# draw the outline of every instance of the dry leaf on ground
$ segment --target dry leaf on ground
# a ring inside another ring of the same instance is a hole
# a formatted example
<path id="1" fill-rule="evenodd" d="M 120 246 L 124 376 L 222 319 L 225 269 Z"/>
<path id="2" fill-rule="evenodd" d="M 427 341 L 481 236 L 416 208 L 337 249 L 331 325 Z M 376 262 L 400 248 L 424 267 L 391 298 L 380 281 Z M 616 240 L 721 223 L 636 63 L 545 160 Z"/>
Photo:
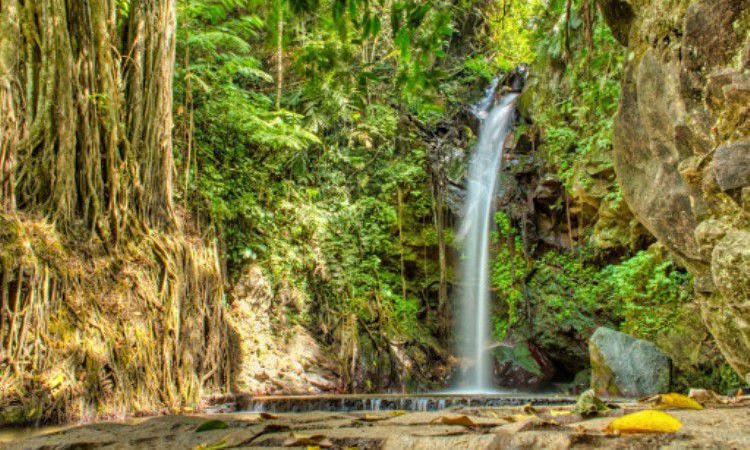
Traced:
<path id="1" fill-rule="evenodd" d="M 386 420 L 391 418 L 393 417 L 389 415 L 385 416 L 381 415 L 365 414 L 365 415 L 358 418 L 357 420 L 367 422 L 376 422 Z"/>
<path id="2" fill-rule="evenodd" d="M 333 443 L 327 436 L 323 435 L 313 435 L 309 436 L 292 434 L 290 437 L 283 442 L 283 446 L 288 447 L 311 446 L 315 446 L 323 448 L 328 448 L 333 447 Z"/>
<path id="3" fill-rule="evenodd" d="M 549 429 L 558 429 L 562 426 L 557 421 L 549 419 L 545 419 L 535 416 L 531 416 L 524 420 L 516 422 L 510 425 L 506 425 L 501 429 L 507 432 L 514 433 L 527 431 Z"/>
<path id="4" fill-rule="evenodd" d="M 670 393 L 666 394 L 660 394 L 643 400 L 642 402 L 651 404 L 656 407 L 663 408 L 692 409 L 697 410 L 704 409 L 702 405 L 696 400 L 684 395 L 676 393 Z"/>
<path id="5" fill-rule="evenodd" d="M 537 416 L 532 415 L 518 414 L 514 414 L 516 415 L 504 416 L 503 415 L 502 419 L 512 423 L 523 421 L 529 419 L 536 417 Z"/>
<path id="6" fill-rule="evenodd" d="M 672 433 L 677 431 L 682 427 L 682 423 L 673 416 L 662 411 L 654 410 L 645 410 L 638 412 L 629 414 L 614 420 L 603 430 L 607 432 L 638 433 Z"/>
<path id="7" fill-rule="evenodd" d="M 476 428 L 480 426 L 470 418 L 464 415 L 465 416 L 442 416 L 429 423 L 433 424 L 437 423 L 447 425 L 457 425 L 464 426 L 470 428 Z"/>
<path id="8" fill-rule="evenodd" d="M 719 403 L 724 404 L 728 403 L 728 399 L 724 396 L 718 394 L 712 390 L 704 389 L 690 389 L 688 397 L 702 403 L 713 404 Z"/>
<path id="9" fill-rule="evenodd" d="M 729 396 L 720 395 L 711 390 L 701 389 L 691 389 L 688 396 L 690 398 L 705 404 L 714 405 L 720 404 L 723 405 L 732 405 L 737 406 L 750 404 L 750 395 L 736 396 L 733 397 Z"/>

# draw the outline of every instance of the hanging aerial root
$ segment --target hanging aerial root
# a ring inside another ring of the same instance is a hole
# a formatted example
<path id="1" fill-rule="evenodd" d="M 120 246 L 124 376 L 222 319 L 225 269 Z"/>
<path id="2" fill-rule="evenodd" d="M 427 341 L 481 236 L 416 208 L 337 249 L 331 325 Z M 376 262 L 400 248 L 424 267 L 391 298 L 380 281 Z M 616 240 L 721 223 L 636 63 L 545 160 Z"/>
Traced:
<path id="1" fill-rule="evenodd" d="M 222 303 L 222 281 L 215 248 L 204 246 L 180 233 L 151 232 L 140 243 L 132 243 L 108 254 L 87 249 L 74 249 L 62 243 L 52 225 L 0 214 L 0 422 L 65 421 L 119 416 L 141 412 L 177 411 L 186 408 L 195 408 L 204 394 L 223 391 L 229 385 L 228 328 Z"/>

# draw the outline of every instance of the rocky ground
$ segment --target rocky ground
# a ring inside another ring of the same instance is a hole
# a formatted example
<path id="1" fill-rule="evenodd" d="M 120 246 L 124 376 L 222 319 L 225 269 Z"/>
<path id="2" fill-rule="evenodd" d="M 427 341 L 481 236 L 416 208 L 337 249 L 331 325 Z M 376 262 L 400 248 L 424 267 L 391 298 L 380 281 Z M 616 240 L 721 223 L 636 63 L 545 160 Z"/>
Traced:
<path id="1" fill-rule="evenodd" d="M 610 433 L 602 431 L 616 418 L 645 408 L 642 404 L 620 404 L 618 408 L 586 418 L 568 408 L 529 408 L 458 409 L 436 412 L 355 412 L 351 413 L 321 412 L 298 414 L 278 414 L 242 413 L 218 415 L 177 415 L 156 417 L 123 422 L 111 422 L 54 430 L 47 434 L 26 437 L 0 445 L 0 449 L 147 448 L 190 449 L 306 448 L 415 449 L 572 449 L 629 449 L 676 448 L 750 449 L 750 406 L 723 406 L 702 410 L 668 410 L 683 426 L 675 433 Z M 197 431 L 200 427 L 209 428 L 205 431 Z"/>

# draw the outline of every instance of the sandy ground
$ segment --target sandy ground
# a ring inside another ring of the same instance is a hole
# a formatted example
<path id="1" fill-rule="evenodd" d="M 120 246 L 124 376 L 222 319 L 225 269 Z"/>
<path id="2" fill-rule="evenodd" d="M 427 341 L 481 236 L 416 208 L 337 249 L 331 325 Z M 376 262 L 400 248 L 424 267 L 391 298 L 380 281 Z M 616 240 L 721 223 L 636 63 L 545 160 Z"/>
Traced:
<path id="1" fill-rule="evenodd" d="M 36 431 L 37 435 L 16 436 L 12 442 L 0 443 L 0 449 L 129 449 L 136 448 L 187 449 L 326 448 L 458 450 L 463 449 L 704 449 L 750 449 L 750 407 L 726 407 L 702 410 L 667 410 L 684 424 L 677 433 L 621 435 L 607 434 L 602 431 L 615 417 L 644 408 L 633 404 L 623 404 L 621 409 L 588 419 L 575 414 L 561 414 L 562 408 L 539 408 L 531 416 L 520 408 L 460 409 L 447 411 L 406 413 L 398 412 L 311 413 L 267 415 L 248 413 L 164 416 L 120 422 L 110 422 L 58 429 Z M 227 424 L 226 428 L 200 432 L 195 429 L 209 420 L 219 420 Z M 463 425 L 442 423 L 460 416 L 467 416 L 471 421 Z"/>

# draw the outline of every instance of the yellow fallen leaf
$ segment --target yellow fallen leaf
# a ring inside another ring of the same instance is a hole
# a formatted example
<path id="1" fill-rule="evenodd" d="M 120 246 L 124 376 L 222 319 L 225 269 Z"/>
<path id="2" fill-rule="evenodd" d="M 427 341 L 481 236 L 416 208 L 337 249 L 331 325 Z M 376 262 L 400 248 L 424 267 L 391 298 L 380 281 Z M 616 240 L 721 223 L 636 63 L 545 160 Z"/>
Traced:
<path id="1" fill-rule="evenodd" d="M 366 422 L 374 422 L 386 420 L 392 417 L 390 416 L 386 416 L 369 414 L 365 414 L 365 415 L 358 418 L 358 420 Z"/>
<path id="2" fill-rule="evenodd" d="M 397 417 L 402 416 L 406 414 L 406 412 L 401 410 L 394 410 L 389 413 L 391 417 Z"/>
<path id="3" fill-rule="evenodd" d="M 671 415 L 662 411 L 652 410 L 645 410 L 623 416 L 612 421 L 603 431 L 607 432 L 640 433 L 672 433 L 678 431 L 682 426 L 681 422 Z"/>
<path id="4" fill-rule="evenodd" d="M 704 409 L 702 405 L 695 400 L 681 394 L 676 393 L 660 394 L 658 405 L 661 407 L 675 408 L 700 410 Z"/>
<path id="5" fill-rule="evenodd" d="M 554 417 L 572 414 L 572 411 L 568 410 L 550 410 L 549 413 L 552 417 Z"/>
<path id="6" fill-rule="evenodd" d="M 470 418 L 464 415 L 465 416 L 455 416 L 451 417 L 447 416 L 442 416 L 432 421 L 431 423 L 438 423 L 446 425 L 457 425 L 464 426 L 470 428 L 475 428 L 480 426 Z"/>

